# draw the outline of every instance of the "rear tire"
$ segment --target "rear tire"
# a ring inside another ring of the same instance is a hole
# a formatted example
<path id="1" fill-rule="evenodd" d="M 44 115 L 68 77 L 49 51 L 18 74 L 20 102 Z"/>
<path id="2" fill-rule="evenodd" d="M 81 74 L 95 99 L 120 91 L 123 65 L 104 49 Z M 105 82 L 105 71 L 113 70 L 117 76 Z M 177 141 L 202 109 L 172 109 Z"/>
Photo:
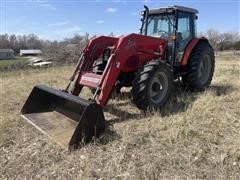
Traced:
<path id="1" fill-rule="evenodd" d="M 189 90 L 194 91 L 202 91 L 206 89 L 210 84 L 213 76 L 215 65 L 215 60 L 214 53 L 213 49 L 208 42 L 202 41 L 201 41 L 192 52 L 189 58 L 188 64 L 187 65 L 186 74 L 182 78 L 183 83 L 186 85 Z"/>
<path id="2" fill-rule="evenodd" d="M 145 110 L 150 109 L 158 109 L 164 106 L 169 99 L 173 89 L 173 75 L 169 67 L 164 63 L 158 60 L 155 60 L 151 61 L 142 67 L 137 73 L 135 78 L 132 83 L 132 99 L 133 101 L 139 109 Z"/>

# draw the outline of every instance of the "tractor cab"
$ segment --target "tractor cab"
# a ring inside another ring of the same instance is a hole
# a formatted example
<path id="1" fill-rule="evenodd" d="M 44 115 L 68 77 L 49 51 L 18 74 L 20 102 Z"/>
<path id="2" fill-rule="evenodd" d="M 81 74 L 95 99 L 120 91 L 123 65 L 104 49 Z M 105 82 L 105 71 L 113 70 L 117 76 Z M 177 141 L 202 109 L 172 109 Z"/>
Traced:
<path id="1" fill-rule="evenodd" d="M 140 34 L 155 37 L 164 38 L 168 40 L 168 50 L 167 59 L 172 62 L 179 62 L 187 45 L 192 38 L 196 37 L 196 23 L 197 15 L 198 11 L 194 9 L 186 7 L 180 6 L 171 6 L 166 8 L 162 8 L 150 10 L 145 6 L 145 10 L 142 13 L 143 18 L 142 19 L 142 26 L 140 30 Z"/>

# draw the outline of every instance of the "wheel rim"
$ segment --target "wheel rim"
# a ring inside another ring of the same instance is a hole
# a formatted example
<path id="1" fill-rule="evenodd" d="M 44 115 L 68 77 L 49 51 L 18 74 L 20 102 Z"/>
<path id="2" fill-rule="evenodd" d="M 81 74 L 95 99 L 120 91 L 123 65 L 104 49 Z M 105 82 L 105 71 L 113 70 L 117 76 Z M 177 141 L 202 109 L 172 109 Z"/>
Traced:
<path id="1" fill-rule="evenodd" d="M 200 64 L 198 70 L 198 77 L 201 83 L 204 84 L 208 81 L 211 69 L 211 58 L 209 54 L 205 54 L 202 58 L 200 62 Z"/>
<path id="2" fill-rule="evenodd" d="M 155 104 L 160 104 L 165 97 L 167 92 L 168 86 L 168 80 L 166 75 L 162 72 L 157 72 L 157 73 L 152 79 L 150 83 L 149 89 L 149 97 L 152 103 Z"/>

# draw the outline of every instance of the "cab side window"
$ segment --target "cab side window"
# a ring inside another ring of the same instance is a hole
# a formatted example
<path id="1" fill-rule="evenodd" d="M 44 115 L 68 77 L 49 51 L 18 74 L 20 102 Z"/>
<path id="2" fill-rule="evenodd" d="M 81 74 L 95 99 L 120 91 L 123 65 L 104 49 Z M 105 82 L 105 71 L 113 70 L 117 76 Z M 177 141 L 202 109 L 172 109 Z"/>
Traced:
<path id="1" fill-rule="evenodd" d="M 187 44 L 191 39 L 193 35 L 192 33 L 191 24 L 191 15 L 187 13 L 183 13 L 179 12 L 178 17 L 178 27 L 177 36 L 177 40 L 179 44 L 179 49 L 182 50 L 184 49 Z"/>

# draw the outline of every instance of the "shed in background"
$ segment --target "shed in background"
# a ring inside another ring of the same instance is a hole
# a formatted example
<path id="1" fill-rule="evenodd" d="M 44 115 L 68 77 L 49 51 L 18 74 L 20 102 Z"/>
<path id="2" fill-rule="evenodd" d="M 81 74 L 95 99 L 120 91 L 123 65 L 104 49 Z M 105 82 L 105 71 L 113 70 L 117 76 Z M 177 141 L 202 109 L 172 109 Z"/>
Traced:
<path id="1" fill-rule="evenodd" d="M 11 49 L 0 49 L 0 60 L 15 59 L 14 51 Z"/>
<path id="2" fill-rule="evenodd" d="M 38 49 L 30 49 L 26 50 L 20 50 L 20 56 L 35 56 L 43 54 L 42 53 L 42 51 Z"/>

